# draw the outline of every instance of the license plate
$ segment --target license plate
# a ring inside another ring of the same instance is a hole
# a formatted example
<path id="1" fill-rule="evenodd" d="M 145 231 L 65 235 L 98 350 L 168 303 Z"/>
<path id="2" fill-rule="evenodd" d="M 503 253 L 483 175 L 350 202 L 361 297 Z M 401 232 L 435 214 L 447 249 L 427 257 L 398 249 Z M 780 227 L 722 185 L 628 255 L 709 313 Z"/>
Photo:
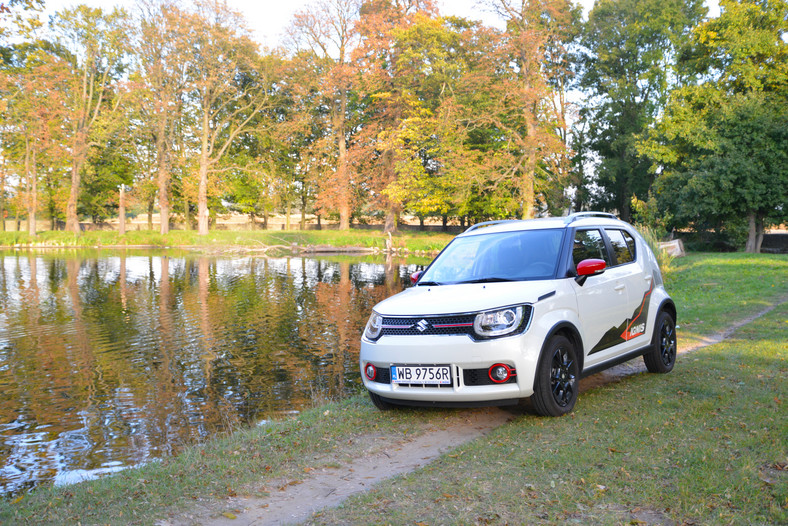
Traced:
<path id="1" fill-rule="evenodd" d="M 399 384 L 443 385 L 449 385 L 452 383 L 450 369 L 449 365 L 428 366 L 395 365 L 391 367 L 391 375 L 392 383 Z"/>

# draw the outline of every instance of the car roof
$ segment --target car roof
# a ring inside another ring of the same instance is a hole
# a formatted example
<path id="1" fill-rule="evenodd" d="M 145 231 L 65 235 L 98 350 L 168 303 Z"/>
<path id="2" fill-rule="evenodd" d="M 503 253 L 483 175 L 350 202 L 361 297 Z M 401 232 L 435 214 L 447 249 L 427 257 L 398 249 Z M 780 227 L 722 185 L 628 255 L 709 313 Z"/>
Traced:
<path id="1" fill-rule="evenodd" d="M 527 230 L 562 229 L 569 227 L 600 226 L 613 226 L 620 227 L 629 224 L 618 219 L 612 214 L 600 212 L 581 212 L 562 217 L 554 217 L 525 220 L 505 220 L 491 221 L 475 224 L 459 235 L 467 236 Z"/>

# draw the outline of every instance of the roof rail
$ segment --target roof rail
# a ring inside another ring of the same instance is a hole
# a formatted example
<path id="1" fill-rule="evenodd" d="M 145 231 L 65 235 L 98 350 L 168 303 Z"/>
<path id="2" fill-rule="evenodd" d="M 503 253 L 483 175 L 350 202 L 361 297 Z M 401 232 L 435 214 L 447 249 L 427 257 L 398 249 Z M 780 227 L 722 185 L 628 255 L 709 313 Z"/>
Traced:
<path id="1" fill-rule="evenodd" d="M 565 224 L 569 224 L 577 220 L 589 217 L 595 217 L 613 219 L 618 219 L 615 215 L 611 213 L 591 211 L 586 212 L 579 212 L 573 213 L 565 217 L 564 222 Z"/>
<path id="2" fill-rule="evenodd" d="M 499 224 L 517 222 L 522 221 L 515 219 L 509 219 L 507 220 L 495 220 L 478 223 L 471 226 L 465 230 L 465 233 L 470 232 L 479 228 L 491 226 Z"/>

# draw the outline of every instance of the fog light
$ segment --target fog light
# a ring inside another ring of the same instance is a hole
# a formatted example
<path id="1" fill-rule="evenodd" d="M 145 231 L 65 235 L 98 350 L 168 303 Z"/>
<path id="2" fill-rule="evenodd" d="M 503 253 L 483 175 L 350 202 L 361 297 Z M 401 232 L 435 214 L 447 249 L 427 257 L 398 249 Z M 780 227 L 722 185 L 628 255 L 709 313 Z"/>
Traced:
<path id="1" fill-rule="evenodd" d="M 512 377 L 516 375 L 515 370 L 509 366 L 504 364 L 496 364 L 491 366 L 488 372 L 489 377 L 492 382 L 497 383 L 504 383 L 511 379 Z"/>
<path id="2" fill-rule="evenodd" d="M 365 367 L 365 374 L 367 378 L 371 381 L 375 380 L 376 374 L 376 369 L 374 365 L 368 363 Z"/>

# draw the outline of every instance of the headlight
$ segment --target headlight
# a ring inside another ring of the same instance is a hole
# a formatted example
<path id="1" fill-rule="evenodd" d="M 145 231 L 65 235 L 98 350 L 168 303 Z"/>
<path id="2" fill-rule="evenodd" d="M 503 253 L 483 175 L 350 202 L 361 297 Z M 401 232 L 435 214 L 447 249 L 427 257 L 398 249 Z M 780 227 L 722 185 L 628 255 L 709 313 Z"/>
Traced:
<path id="1" fill-rule="evenodd" d="M 382 332 L 383 318 L 381 315 L 373 311 L 369 319 L 364 332 L 365 337 L 370 340 L 373 341 L 377 340 L 381 335 Z"/>
<path id="2" fill-rule="evenodd" d="M 493 337 L 506 335 L 515 331 L 519 328 L 523 319 L 523 306 L 516 306 L 493 311 L 484 312 L 476 315 L 474 322 L 474 330 L 477 335 L 483 337 Z"/>

